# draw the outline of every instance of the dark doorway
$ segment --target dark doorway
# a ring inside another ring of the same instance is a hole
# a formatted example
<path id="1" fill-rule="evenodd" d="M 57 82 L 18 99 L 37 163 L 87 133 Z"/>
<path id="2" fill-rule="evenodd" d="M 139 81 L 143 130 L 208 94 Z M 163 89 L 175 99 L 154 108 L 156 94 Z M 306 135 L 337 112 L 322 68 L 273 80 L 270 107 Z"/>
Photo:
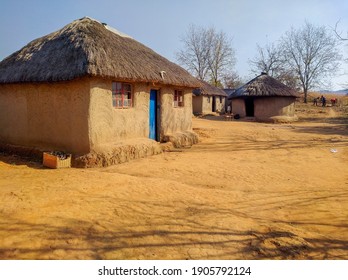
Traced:
<path id="1" fill-rule="evenodd" d="M 254 98 L 252 97 L 247 97 L 245 100 L 245 106 L 246 116 L 249 117 L 254 117 Z"/>
<path id="2" fill-rule="evenodd" d="M 216 96 L 213 96 L 212 101 L 212 112 L 216 112 Z"/>

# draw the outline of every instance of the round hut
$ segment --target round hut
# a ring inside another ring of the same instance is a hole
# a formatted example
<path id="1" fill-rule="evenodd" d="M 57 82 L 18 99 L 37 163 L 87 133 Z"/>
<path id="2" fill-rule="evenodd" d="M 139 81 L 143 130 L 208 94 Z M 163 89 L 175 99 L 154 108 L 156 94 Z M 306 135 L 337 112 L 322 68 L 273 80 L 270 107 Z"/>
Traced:
<path id="1" fill-rule="evenodd" d="M 192 90 L 201 84 L 185 70 L 129 36 L 120 32 L 106 24 L 87 17 L 73 21 L 61 29 L 33 41 L 0 62 L 0 150 L 7 149 L 11 151 L 22 148 L 30 152 L 34 150 L 40 155 L 40 151 L 63 151 L 73 155 L 75 165 L 92 166 L 104 166 L 158 153 L 162 150 L 158 142 L 172 142 L 175 147 L 192 145 L 198 141 L 197 135 L 192 131 Z"/>
<path id="2" fill-rule="evenodd" d="M 262 74 L 251 80 L 247 83 L 234 91 L 229 95 L 228 99 L 231 103 L 232 113 L 241 117 L 250 117 L 254 118 L 258 121 L 282 121 L 280 120 L 292 121 L 296 119 L 295 112 L 295 101 L 299 94 L 293 89 L 285 85 L 279 81 L 265 73 L 260 73 Z"/>

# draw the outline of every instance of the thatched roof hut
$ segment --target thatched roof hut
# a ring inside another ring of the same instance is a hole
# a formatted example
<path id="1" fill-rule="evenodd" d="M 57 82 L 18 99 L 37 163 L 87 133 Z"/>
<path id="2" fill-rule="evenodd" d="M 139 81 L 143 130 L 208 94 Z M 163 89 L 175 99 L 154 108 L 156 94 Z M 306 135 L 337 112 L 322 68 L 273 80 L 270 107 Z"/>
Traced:
<path id="1" fill-rule="evenodd" d="M 239 88 L 233 91 L 228 97 L 228 99 L 231 99 L 243 97 L 269 97 L 273 96 L 284 97 L 298 97 L 298 93 L 293 89 L 285 85 L 279 81 L 272 77 L 264 73 L 256 77 L 245 84 Z"/>
<path id="2" fill-rule="evenodd" d="M 57 31 L 32 41 L 20 50 L 1 61 L 0 66 L 0 83 L 39 82 L 49 82 L 66 81 L 85 76 L 92 76 L 129 81 L 146 82 L 152 82 L 171 85 L 195 87 L 199 86 L 196 79 L 190 75 L 187 71 L 156 53 L 151 49 L 138 42 L 132 38 L 98 21 L 88 17 L 84 17 L 69 24 Z"/>
<path id="3" fill-rule="evenodd" d="M 94 19 L 84 17 L 69 24 L 57 31 L 32 41 L 24 47 L 0 62 L 0 149 L 10 146 L 20 147 L 42 151 L 57 150 L 72 153 L 77 166 L 103 166 L 157 153 L 161 151 L 158 142 L 172 142 L 176 147 L 192 145 L 198 141 L 197 135 L 192 130 L 192 89 L 201 84 L 185 70 L 128 36 Z"/>
<path id="4" fill-rule="evenodd" d="M 201 86 L 193 90 L 193 94 L 197 96 L 201 95 L 210 96 L 222 96 L 227 97 L 227 95 L 223 90 L 208 83 L 200 80 L 199 82 Z"/>
<path id="5" fill-rule="evenodd" d="M 268 121 L 281 116 L 294 117 L 294 103 L 299 94 L 293 89 L 289 87 L 272 77 L 262 72 L 261 74 L 239 88 L 231 92 L 228 98 L 232 104 L 232 113 L 240 115 L 242 117 L 254 117 L 259 120 Z"/>
<path id="6" fill-rule="evenodd" d="M 225 99 L 227 98 L 227 94 L 223 90 L 212 85 L 204 81 L 200 81 L 200 87 L 193 90 L 193 114 L 208 114 L 213 112 L 217 112 L 221 113 L 225 111 Z"/>

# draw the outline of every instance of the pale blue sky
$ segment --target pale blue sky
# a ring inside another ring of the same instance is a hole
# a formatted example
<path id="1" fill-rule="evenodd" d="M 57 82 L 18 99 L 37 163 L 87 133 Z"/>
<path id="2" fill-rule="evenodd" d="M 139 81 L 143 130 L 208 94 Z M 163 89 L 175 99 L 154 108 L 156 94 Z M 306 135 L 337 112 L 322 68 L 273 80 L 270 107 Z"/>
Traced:
<path id="1" fill-rule="evenodd" d="M 263 45 L 268 42 L 276 42 L 291 26 L 298 27 L 302 25 L 305 20 L 313 24 L 334 27 L 335 23 L 340 20 L 339 28 L 346 34 L 348 30 L 348 0 L 342 0 L 260 0 L 256 1 L 248 0 L 53 0 L 0 0 L 0 61 L 32 40 L 57 30 L 74 20 L 86 16 L 92 17 L 128 34 L 170 60 L 175 62 L 175 53 L 183 47 L 180 40 L 191 23 L 206 27 L 213 26 L 218 30 L 225 32 L 232 40 L 232 45 L 236 52 L 237 63 L 235 69 L 241 76 L 247 79 L 252 77 L 248 60 L 254 57 L 256 53 L 256 44 Z M 333 89 L 338 89 L 344 81 L 348 82 L 348 65 L 346 64 L 341 67 L 338 78 L 333 81 Z M 342 46 L 343 54 L 348 57 L 348 44 Z"/>

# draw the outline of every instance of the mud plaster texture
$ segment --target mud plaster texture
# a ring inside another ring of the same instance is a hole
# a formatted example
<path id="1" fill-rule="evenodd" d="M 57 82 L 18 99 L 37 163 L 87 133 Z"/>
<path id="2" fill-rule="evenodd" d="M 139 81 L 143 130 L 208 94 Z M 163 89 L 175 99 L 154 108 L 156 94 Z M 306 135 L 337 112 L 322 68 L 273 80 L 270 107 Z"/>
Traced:
<path id="1" fill-rule="evenodd" d="M 281 120 L 290 120 L 294 121 L 297 119 L 295 115 L 295 97 L 255 97 L 254 100 L 254 115 L 255 119 L 259 121 L 272 122 L 281 122 Z M 245 102 L 244 99 L 238 98 L 232 100 L 232 114 L 238 114 L 242 117 L 246 116 Z M 282 117 L 290 117 L 288 118 L 280 118 Z"/>
<path id="2" fill-rule="evenodd" d="M 175 108 L 173 105 L 174 101 L 174 87 L 158 87 L 144 83 L 133 84 L 133 97 L 134 107 L 127 109 L 116 109 L 111 106 L 112 102 L 111 95 L 111 85 L 112 81 L 98 80 L 96 79 L 91 82 L 91 104 L 89 113 L 91 152 L 80 157 L 76 157 L 74 161 L 74 166 L 85 167 L 95 167 L 106 166 L 126 162 L 133 159 L 140 158 L 161 153 L 162 150 L 158 142 L 148 139 L 149 131 L 149 94 L 152 88 L 157 90 L 157 128 L 159 136 L 159 142 L 172 142 L 175 147 L 188 147 L 198 142 L 198 137 L 192 130 L 192 94 L 190 89 L 181 89 L 184 93 L 184 106 Z"/>
<path id="3" fill-rule="evenodd" d="M 100 146 L 98 150 L 93 151 L 89 154 L 74 158 L 73 163 L 74 167 L 104 167 L 117 164 L 123 163 L 131 160 L 145 157 L 158 154 L 162 152 L 160 145 L 156 142 L 150 139 L 140 138 L 138 139 L 133 139 L 122 142 L 110 144 L 106 144 L 102 146 Z"/>
<path id="4" fill-rule="evenodd" d="M 221 97 L 221 103 L 220 100 L 220 96 L 216 96 L 201 95 L 197 96 L 193 96 L 193 101 L 192 99 L 193 107 L 193 113 L 197 115 L 198 114 L 208 114 L 213 112 L 212 107 L 213 109 L 213 102 L 215 102 L 215 112 L 222 113 L 226 112 L 225 111 L 225 102 L 226 98 L 225 97 Z"/>
<path id="5" fill-rule="evenodd" d="M 197 136 L 192 130 L 192 89 L 159 85 L 148 83 L 132 83 L 133 91 L 133 107 L 125 109 L 115 109 L 112 104 L 112 80 L 97 78 L 84 78 L 68 82 L 32 84 L 31 83 L 0 85 L 0 142 L 2 146 L 9 145 L 14 152 L 15 146 L 22 147 L 16 150 L 36 150 L 41 151 L 58 150 L 73 154 L 73 165 L 80 166 L 104 166 L 160 153 L 161 149 L 159 143 L 149 139 L 149 105 L 150 91 L 153 89 L 157 90 L 157 118 L 158 142 L 172 141 L 175 147 L 190 146 L 198 142 Z M 176 89 L 183 91 L 184 97 L 184 106 L 175 108 L 173 105 L 174 101 L 174 93 Z"/>
<path id="6" fill-rule="evenodd" d="M 43 84 L 31 84 L 27 83 L 19 84 L 0 84 L 0 142 L 8 144 L 40 149 L 54 149 L 70 151 L 81 154 L 89 152 L 88 122 L 87 124 L 89 101 L 89 84 L 87 80 L 77 80 L 79 81 L 66 82 L 51 84 L 47 83 Z"/>

